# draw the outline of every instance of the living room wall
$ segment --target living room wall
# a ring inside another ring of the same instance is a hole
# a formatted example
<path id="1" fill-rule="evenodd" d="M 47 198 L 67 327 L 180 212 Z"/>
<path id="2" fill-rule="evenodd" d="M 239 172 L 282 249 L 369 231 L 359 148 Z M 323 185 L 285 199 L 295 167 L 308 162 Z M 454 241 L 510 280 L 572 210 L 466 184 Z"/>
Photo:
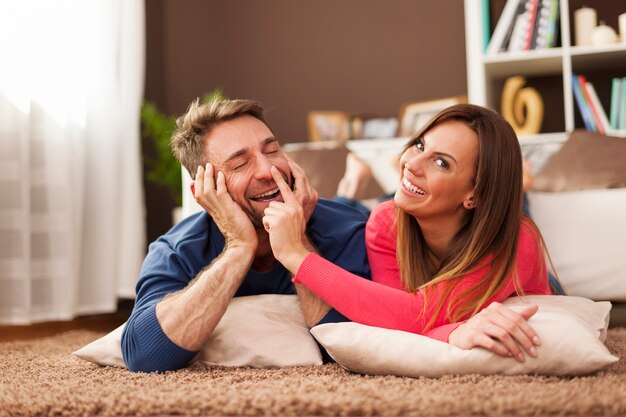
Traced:
<path id="1" fill-rule="evenodd" d="M 215 87 L 221 87 L 230 98 L 254 98 L 268 108 L 270 124 L 283 143 L 306 141 L 306 113 L 311 110 L 340 110 L 375 116 L 396 116 L 403 103 L 463 94 L 467 92 L 463 8 L 463 0 L 345 0 L 341 1 L 327 0 L 309 1 L 275 0 L 254 1 L 246 0 L 146 0 L 147 48 L 146 99 L 153 101 L 163 112 L 174 115 L 184 112 L 190 101 Z M 173 204 L 164 191 L 147 182 L 146 198 L 148 222 L 148 241 L 152 241 L 171 226 L 170 213 Z"/>

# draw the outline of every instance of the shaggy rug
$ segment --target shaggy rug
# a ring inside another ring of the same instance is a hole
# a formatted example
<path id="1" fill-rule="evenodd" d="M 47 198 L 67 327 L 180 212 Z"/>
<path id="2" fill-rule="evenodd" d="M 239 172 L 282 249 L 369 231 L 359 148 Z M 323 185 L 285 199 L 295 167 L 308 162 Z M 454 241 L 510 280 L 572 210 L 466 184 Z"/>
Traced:
<path id="1" fill-rule="evenodd" d="M 326 416 L 331 415 L 361 416 L 378 415 L 392 416 L 409 415 L 530 416 L 557 415 L 561 416 L 626 415 L 626 328 L 609 329 L 607 345 L 610 351 L 622 359 L 599 373 L 583 377 L 499 376 L 449 376 L 437 379 L 366 376 L 350 373 L 335 365 L 270 370 L 266 369 L 208 367 L 199 365 L 183 370 L 161 374 L 135 374 L 122 369 L 97 366 L 74 357 L 69 353 L 104 334 L 90 331 L 71 331 L 47 338 L 0 343 L 0 416 L 53 416 L 242 415 Z"/>

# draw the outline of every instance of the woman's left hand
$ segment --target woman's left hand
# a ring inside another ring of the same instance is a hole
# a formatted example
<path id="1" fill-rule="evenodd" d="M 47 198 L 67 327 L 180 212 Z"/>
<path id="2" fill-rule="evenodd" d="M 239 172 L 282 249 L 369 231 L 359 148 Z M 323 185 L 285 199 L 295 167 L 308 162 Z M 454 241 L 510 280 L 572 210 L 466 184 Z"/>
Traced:
<path id="1" fill-rule="evenodd" d="M 542 343 L 535 330 L 526 322 L 538 311 L 538 305 L 530 305 L 523 308 L 519 313 L 514 311 L 504 304 L 494 302 L 454 330 L 449 336 L 449 343 L 462 349 L 471 349 L 475 347 L 481 347 L 498 355 L 514 357 L 518 362 L 526 362 L 524 351 L 532 357 L 538 357 L 537 347 Z"/>
<path id="2" fill-rule="evenodd" d="M 265 229 L 269 234 L 271 247 L 275 257 L 280 262 L 294 275 L 310 251 L 305 248 L 304 242 L 306 222 L 303 208 L 298 201 L 297 197 L 287 184 L 277 168 L 271 166 L 271 173 L 281 193 L 284 202 L 271 202 L 264 212 L 263 223 Z"/>

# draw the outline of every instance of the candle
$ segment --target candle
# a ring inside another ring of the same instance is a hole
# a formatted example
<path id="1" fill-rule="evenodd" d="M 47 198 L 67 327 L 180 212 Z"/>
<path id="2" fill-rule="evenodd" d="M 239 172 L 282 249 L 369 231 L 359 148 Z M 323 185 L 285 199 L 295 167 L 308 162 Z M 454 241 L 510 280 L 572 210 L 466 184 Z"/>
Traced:
<path id="1" fill-rule="evenodd" d="M 597 15 L 596 10 L 589 7 L 584 7 L 574 11 L 575 35 L 575 43 L 577 46 L 586 45 L 591 45 L 591 31 L 597 24 Z"/>
<path id="2" fill-rule="evenodd" d="M 621 42 L 626 43 L 626 12 L 619 15 L 618 19 L 619 25 L 619 31 L 621 39 Z"/>
<path id="3" fill-rule="evenodd" d="M 595 46 L 611 44 L 617 42 L 618 38 L 616 33 L 614 29 L 606 25 L 601 21 L 599 25 L 592 29 L 590 39 L 591 37 L 591 44 Z"/>

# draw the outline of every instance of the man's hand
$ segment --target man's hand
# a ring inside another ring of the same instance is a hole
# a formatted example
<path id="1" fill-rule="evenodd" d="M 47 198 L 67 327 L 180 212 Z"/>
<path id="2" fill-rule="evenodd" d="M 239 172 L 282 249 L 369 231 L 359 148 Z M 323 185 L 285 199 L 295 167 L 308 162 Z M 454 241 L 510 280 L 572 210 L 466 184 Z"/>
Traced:
<path id="1" fill-rule="evenodd" d="M 306 221 L 309 220 L 314 210 L 319 198 L 319 193 L 312 187 L 304 170 L 289 157 L 285 155 L 292 175 L 295 183 L 294 192 L 296 199 L 303 210 L 303 214 Z"/>
<path id="2" fill-rule="evenodd" d="M 303 261 L 310 252 L 304 245 L 306 222 L 303 209 L 296 197 L 276 167 L 272 166 L 271 171 L 273 177 L 280 190 L 284 202 L 278 202 L 272 201 L 265 210 L 263 220 L 263 225 L 269 234 L 271 247 L 275 257 L 281 263 L 291 272 L 295 274 Z"/>
<path id="3" fill-rule="evenodd" d="M 527 306 L 519 314 L 501 303 L 494 302 L 486 308 L 455 329 L 449 336 L 449 343 L 462 349 L 470 349 L 476 347 L 481 347 L 502 356 L 511 356 L 520 362 L 525 362 L 525 355 L 520 348 L 521 345 L 525 352 L 534 358 L 538 356 L 537 346 L 541 345 L 541 340 L 537 334 L 527 322 L 538 310 L 538 305 Z"/>
<path id="4" fill-rule="evenodd" d="M 214 181 L 214 170 L 212 164 L 207 163 L 205 167 L 199 166 L 196 174 L 194 194 L 195 199 L 211 216 L 219 228 L 225 239 L 226 246 L 241 246 L 250 248 L 254 253 L 258 245 L 258 240 L 256 232 L 252 223 L 248 217 L 241 208 L 232 198 L 228 192 L 225 182 L 224 174 L 220 171 L 217 175 L 217 179 Z"/>

